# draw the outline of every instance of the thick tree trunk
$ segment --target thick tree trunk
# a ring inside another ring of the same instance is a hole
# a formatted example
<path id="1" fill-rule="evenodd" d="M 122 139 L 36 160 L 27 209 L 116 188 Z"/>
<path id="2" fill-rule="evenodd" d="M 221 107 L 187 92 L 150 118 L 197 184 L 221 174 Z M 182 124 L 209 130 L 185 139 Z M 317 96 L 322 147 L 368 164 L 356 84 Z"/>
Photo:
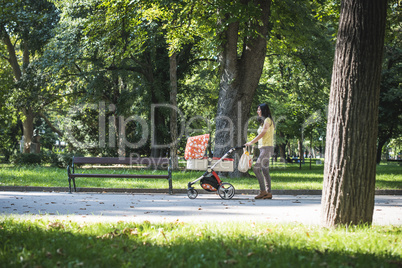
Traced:
<path id="1" fill-rule="evenodd" d="M 376 149 L 381 68 L 384 38 L 386 11 L 386 1 L 370 0 L 344 0 L 342 4 L 333 70 L 328 115 L 322 206 L 322 224 L 329 227 L 344 224 L 372 223 L 374 204 L 376 165 Z"/>
<path id="2" fill-rule="evenodd" d="M 177 116 L 177 111 L 173 108 L 171 112 L 170 125 L 170 129 L 172 144 L 170 147 L 170 156 L 172 163 L 172 167 L 174 170 L 178 169 L 177 146 L 178 135 Z M 170 84 L 171 88 L 170 97 L 170 102 L 173 107 L 177 107 L 177 57 L 176 53 L 172 53 L 174 54 L 170 56 Z"/>
<path id="3" fill-rule="evenodd" d="M 260 6 L 262 11 L 260 20 L 261 24 L 257 23 L 250 23 L 252 28 L 258 31 L 261 35 L 245 38 L 243 41 L 243 51 L 239 58 L 238 51 L 239 21 L 230 23 L 224 32 L 222 37 L 224 41 L 222 54 L 220 56 L 221 73 L 220 88 L 217 111 L 215 143 L 214 156 L 221 157 L 230 148 L 234 146 L 240 146 L 246 142 L 247 134 L 247 123 L 253 98 L 261 75 L 265 57 L 269 18 L 271 1 L 261 0 L 255 1 L 248 1 Z M 235 165 L 237 166 L 239 157 L 235 156 Z M 232 176 L 237 176 L 241 174 L 235 172 Z"/>

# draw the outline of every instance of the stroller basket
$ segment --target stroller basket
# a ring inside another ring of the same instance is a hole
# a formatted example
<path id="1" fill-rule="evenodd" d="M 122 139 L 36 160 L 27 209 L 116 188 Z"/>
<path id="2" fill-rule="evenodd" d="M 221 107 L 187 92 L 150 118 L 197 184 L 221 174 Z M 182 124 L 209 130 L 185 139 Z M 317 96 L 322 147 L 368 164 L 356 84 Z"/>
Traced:
<path id="1" fill-rule="evenodd" d="M 191 159 L 187 160 L 187 169 L 190 170 L 206 170 L 208 167 L 208 159 L 209 158 L 205 157 L 201 159 Z M 225 158 L 215 166 L 214 170 L 216 171 L 227 172 L 233 172 L 234 170 L 234 160 L 230 158 Z M 221 160 L 218 158 L 213 158 L 210 164 L 211 166 L 215 164 L 218 160 Z"/>

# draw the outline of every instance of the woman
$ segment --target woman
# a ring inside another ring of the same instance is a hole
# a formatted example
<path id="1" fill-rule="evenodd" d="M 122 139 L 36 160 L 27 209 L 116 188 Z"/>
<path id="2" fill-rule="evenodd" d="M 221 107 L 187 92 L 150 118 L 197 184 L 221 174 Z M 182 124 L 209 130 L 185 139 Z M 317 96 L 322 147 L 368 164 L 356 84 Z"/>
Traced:
<path id="1" fill-rule="evenodd" d="M 260 126 L 258 130 L 258 135 L 251 141 L 246 143 L 245 146 L 250 146 L 253 144 L 258 142 L 258 147 L 260 151 L 260 154 L 253 168 L 253 170 L 259 182 L 260 188 L 260 194 L 255 197 L 255 199 L 272 199 L 271 186 L 271 179 L 269 173 L 269 160 L 272 155 L 274 151 L 273 141 L 274 135 L 274 131 L 275 125 L 268 105 L 265 103 L 259 105 L 257 110 L 258 118 L 259 123 L 260 121 Z"/>

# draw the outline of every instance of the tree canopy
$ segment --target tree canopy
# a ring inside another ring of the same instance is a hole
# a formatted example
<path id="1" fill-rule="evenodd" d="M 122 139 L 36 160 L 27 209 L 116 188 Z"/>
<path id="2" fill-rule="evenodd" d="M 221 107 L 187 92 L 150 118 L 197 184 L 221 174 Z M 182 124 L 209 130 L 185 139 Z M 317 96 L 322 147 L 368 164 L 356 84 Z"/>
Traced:
<path id="1" fill-rule="evenodd" d="M 26 152 L 34 128 L 51 133 L 53 138 L 65 141 L 71 151 L 99 155 L 113 155 L 135 153 L 158 156 L 168 153 L 168 147 L 160 146 L 172 143 L 171 132 L 175 124 L 179 135 L 178 151 L 183 153 L 187 136 L 208 133 L 214 134 L 220 142 L 227 140 L 226 136 L 220 137 L 226 127 L 221 119 L 229 118 L 235 123 L 240 110 L 242 132 L 234 138 L 236 145 L 245 141 L 244 129 L 250 129 L 247 135 L 253 135 L 255 109 L 258 104 L 265 102 L 272 106 L 277 125 L 276 142 L 278 155 L 303 154 L 303 146 L 296 148 L 290 144 L 313 138 L 311 146 L 315 152 L 323 149 L 318 139 L 325 140 L 326 116 L 340 5 L 339 1 L 274 1 L 268 7 L 269 1 L 176 1 L 164 0 L 142 1 L 114 0 L 102 1 L 92 0 L 72 1 L 68 0 L 40 1 L 1 1 L 0 32 L 1 36 L 0 49 L 1 111 L 1 152 L 7 158 L 19 148 L 18 143 L 22 135 L 26 136 Z M 398 3 L 391 0 L 386 43 L 380 114 L 385 119 L 380 121 L 381 133 L 389 133 L 380 139 L 386 143 L 400 134 L 399 98 L 400 38 L 398 20 Z M 177 122 L 171 125 L 172 117 L 171 73 L 170 62 L 174 54 L 176 59 L 177 93 L 173 98 L 177 101 Z M 237 89 L 232 103 L 228 104 L 229 95 L 224 92 L 233 90 L 234 85 Z M 262 55 L 257 54 L 246 60 L 257 45 L 261 47 Z M 253 71 L 258 58 L 262 70 Z M 230 70 L 237 72 L 239 76 L 230 76 Z M 248 79 L 258 73 L 262 75 Z"/>

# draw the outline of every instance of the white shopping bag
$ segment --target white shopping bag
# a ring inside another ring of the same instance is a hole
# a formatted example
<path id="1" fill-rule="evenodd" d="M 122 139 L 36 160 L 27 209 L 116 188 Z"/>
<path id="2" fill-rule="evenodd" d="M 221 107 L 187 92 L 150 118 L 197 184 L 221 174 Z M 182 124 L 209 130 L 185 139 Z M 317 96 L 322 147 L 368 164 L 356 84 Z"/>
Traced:
<path id="1" fill-rule="evenodd" d="M 243 149 L 245 150 L 244 151 L 239 161 L 238 166 L 238 170 L 241 172 L 246 172 L 251 168 L 252 164 L 252 157 L 249 152 L 248 147 Z"/>

